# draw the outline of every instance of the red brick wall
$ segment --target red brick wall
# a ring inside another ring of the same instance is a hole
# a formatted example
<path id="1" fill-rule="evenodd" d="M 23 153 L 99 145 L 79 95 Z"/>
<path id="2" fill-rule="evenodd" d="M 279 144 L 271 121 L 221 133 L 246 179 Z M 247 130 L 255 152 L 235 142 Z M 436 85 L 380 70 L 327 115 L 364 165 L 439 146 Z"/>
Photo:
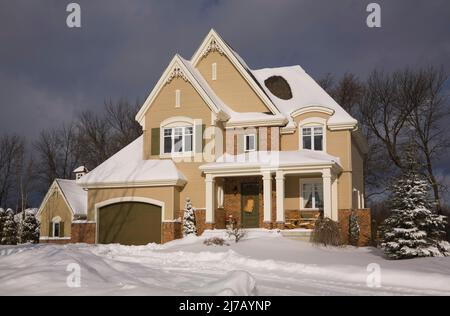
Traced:
<path id="1" fill-rule="evenodd" d="M 90 223 L 86 222 L 88 223 L 72 223 L 71 228 L 71 238 L 70 242 L 73 243 L 84 243 L 93 244 L 95 243 L 96 235 L 96 223 Z"/>
<path id="2" fill-rule="evenodd" d="M 182 232 L 182 223 L 180 222 L 163 222 L 162 225 L 162 243 L 165 243 L 173 240 L 178 239 L 183 237 Z"/>
<path id="3" fill-rule="evenodd" d="M 45 239 L 41 239 L 40 241 L 39 239 L 39 243 L 44 244 L 66 244 L 71 243 L 71 240 L 69 239 L 48 239 L 50 240 Z"/>
<path id="4" fill-rule="evenodd" d="M 371 242 L 371 214 L 370 209 L 358 209 L 353 211 L 357 213 L 357 220 L 360 227 L 360 237 L 358 242 L 358 246 L 368 246 Z M 339 210 L 338 215 L 338 220 L 341 227 L 342 235 L 344 243 L 348 244 L 349 230 L 349 218 L 353 210 Z"/>

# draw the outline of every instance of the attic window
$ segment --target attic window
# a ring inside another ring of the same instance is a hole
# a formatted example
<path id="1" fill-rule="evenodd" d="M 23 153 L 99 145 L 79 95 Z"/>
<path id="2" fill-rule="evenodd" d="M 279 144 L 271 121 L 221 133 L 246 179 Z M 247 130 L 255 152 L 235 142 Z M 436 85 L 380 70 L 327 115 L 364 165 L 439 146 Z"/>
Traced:
<path id="1" fill-rule="evenodd" d="M 270 77 L 264 81 L 265 86 L 267 87 L 272 94 L 279 98 L 284 100 L 288 100 L 292 98 L 292 92 L 289 84 L 283 77 L 279 76 L 272 76 Z"/>

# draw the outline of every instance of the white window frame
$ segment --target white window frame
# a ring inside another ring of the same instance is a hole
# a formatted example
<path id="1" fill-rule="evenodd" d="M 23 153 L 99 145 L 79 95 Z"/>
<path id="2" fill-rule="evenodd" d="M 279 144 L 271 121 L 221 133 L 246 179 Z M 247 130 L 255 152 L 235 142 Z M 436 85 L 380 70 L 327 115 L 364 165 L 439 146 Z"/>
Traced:
<path id="1" fill-rule="evenodd" d="M 60 224 L 62 220 L 59 216 L 52 218 L 52 235 L 54 236 L 48 236 L 54 238 L 60 238 L 65 236 L 56 236 L 55 234 L 55 230 L 56 224 L 59 225 L 58 235 L 62 234 L 61 233 L 61 226 Z"/>
<path id="2" fill-rule="evenodd" d="M 315 198 L 315 194 L 312 195 L 313 201 L 313 207 L 311 208 L 305 208 L 304 206 L 303 189 L 303 185 L 306 184 L 321 184 L 322 186 L 322 200 L 323 198 L 323 190 L 324 192 L 323 184 L 323 180 L 320 178 L 303 178 L 299 180 L 300 188 L 299 186 L 300 196 L 300 210 L 317 211 L 322 209 L 315 207 L 316 205 Z"/>
<path id="3" fill-rule="evenodd" d="M 304 120 L 300 122 L 298 129 L 299 129 L 299 150 L 310 150 L 326 152 L 327 144 L 326 137 L 327 131 L 326 124 L 326 120 L 322 118 L 315 117 L 313 118 L 309 118 Z M 321 127 L 322 129 L 322 150 L 315 150 L 314 147 L 314 134 L 312 131 L 311 136 L 311 149 L 304 149 L 303 146 L 303 128 L 310 128 L 314 129 L 314 127 Z"/>
<path id="4" fill-rule="evenodd" d="M 194 150 L 194 137 L 195 133 L 194 130 L 194 126 L 190 125 L 185 126 L 165 127 L 162 128 L 162 145 L 163 149 L 162 153 L 165 155 L 182 155 L 191 154 Z M 181 129 L 182 131 L 181 135 L 177 135 L 182 137 L 182 139 L 181 143 L 182 149 L 181 151 L 174 151 L 175 147 L 175 130 L 177 129 Z M 165 130 L 170 130 L 172 131 L 170 136 L 171 140 L 171 147 L 172 151 L 170 152 L 166 152 L 165 149 L 165 140 L 166 136 L 165 134 Z M 185 144 L 186 136 L 190 136 L 192 137 L 191 146 L 191 150 L 187 151 L 185 149 Z M 191 128 L 192 132 L 188 134 L 187 131 L 188 128 Z"/>
<path id="5" fill-rule="evenodd" d="M 252 133 L 253 134 L 244 134 L 244 152 L 252 152 L 256 151 L 256 147 L 257 141 L 256 136 L 257 138 L 256 134 Z M 247 149 L 247 138 L 251 138 L 249 137 L 253 137 L 254 141 L 253 140 L 254 148 L 252 149 Z"/>
<path id="6" fill-rule="evenodd" d="M 211 70 L 212 78 L 210 78 L 214 81 L 217 80 L 217 63 L 212 63 L 211 66 L 212 69 Z"/>

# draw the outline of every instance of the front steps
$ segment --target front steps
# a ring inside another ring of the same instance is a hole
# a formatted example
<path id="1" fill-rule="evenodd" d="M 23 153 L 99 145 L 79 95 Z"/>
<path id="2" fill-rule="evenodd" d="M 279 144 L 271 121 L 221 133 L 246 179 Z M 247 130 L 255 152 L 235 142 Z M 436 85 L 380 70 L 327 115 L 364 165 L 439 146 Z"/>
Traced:
<path id="1" fill-rule="evenodd" d="M 280 232 L 282 236 L 288 238 L 296 240 L 306 241 L 309 242 L 311 237 L 312 231 L 311 229 L 291 229 L 289 230 L 281 230 Z"/>

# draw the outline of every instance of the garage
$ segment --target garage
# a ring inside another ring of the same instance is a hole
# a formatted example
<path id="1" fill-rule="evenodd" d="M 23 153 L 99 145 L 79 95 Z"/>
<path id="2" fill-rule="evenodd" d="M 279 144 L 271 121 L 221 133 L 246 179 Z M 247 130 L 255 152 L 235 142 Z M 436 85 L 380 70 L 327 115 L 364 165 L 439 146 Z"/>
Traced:
<path id="1" fill-rule="evenodd" d="M 160 206 L 145 203 L 135 202 L 123 202 L 104 206 L 98 210 L 98 243 L 103 244 L 117 243 L 125 245 L 145 245 L 149 243 L 161 243 L 162 210 Z"/>

